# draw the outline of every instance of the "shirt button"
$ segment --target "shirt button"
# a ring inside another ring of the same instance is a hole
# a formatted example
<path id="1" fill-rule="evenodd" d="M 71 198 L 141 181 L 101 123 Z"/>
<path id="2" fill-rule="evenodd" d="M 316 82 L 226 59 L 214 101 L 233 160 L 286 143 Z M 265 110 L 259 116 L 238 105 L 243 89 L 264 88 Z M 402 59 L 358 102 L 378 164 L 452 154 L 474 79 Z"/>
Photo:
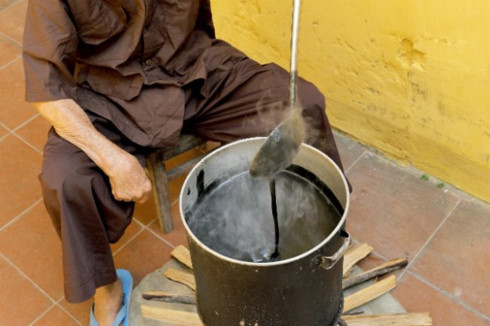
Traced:
<path id="1" fill-rule="evenodd" d="M 152 60 L 151 59 L 147 59 L 146 61 L 145 59 L 145 65 L 147 66 L 151 66 L 152 64 Z"/>

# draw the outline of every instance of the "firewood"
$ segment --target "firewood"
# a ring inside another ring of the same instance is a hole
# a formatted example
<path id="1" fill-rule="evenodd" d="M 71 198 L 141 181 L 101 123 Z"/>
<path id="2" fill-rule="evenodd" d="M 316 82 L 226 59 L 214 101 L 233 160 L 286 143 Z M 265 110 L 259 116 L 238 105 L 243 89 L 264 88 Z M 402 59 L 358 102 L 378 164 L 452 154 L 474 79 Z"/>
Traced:
<path id="1" fill-rule="evenodd" d="M 171 252 L 171 256 L 173 257 L 180 262 L 191 269 L 193 269 L 192 263 L 189 250 L 185 247 L 183 245 L 179 245 Z"/>
<path id="2" fill-rule="evenodd" d="M 157 307 L 142 305 L 141 307 L 142 315 L 146 318 L 148 318 L 167 323 L 180 326 L 204 326 L 200 319 L 197 313 L 179 310 L 165 308 L 163 307 Z"/>
<path id="3" fill-rule="evenodd" d="M 384 275 L 401 268 L 407 266 L 409 260 L 405 259 L 398 258 L 387 262 L 380 265 L 372 269 L 354 276 L 351 276 L 343 280 L 342 285 L 343 289 L 346 289 L 355 285 L 359 284 L 376 277 Z"/>
<path id="4" fill-rule="evenodd" d="M 433 324 L 432 319 L 428 313 L 407 313 L 405 314 L 367 315 L 343 315 L 342 318 L 349 326 L 432 326 Z M 181 326 L 201 326 L 203 325 L 197 313 L 161 307 L 157 307 L 142 305 L 141 309 L 143 317 L 148 318 L 167 323 L 170 323 Z"/>
<path id="5" fill-rule="evenodd" d="M 195 291 L 196 289 L 195 279 L 193 274 L 189 272 L 187 272 L 173 268 L 169 268 L 163 272 L 163 275 L 169 279 L 183 284 Z"/>
<path id="6" fill-rule="evenodd" d="M 364 304 L 386 293 L 395 288 L 397 284 L 395 275 L 392 275 L 387 278 L 365 288 L 345 298 L 344 307 L 344 312 L 347 312 Z"/>
<path id="7" fill-rule="evenodd" d="M 155 291 L 147 291 L 149 292 L 144 292 L 142 295 L 143 299 L 157 301 L 170 302 L 188 304 L 196 304 L 196 300 L 194 295 L 187 295 L 167 292 Z"/>
<path id="8" fill-rule="evenodd" d="M 350 326 L 433 326 L 432 319 L 428 313 L 408 313 L 406 314 L 380 315 L 361 315 L 343 316 L 342 319 Z"/>
<path id="9" fill-rule="evenodd" d="M 344 256 L 343 271 L 343 277 L 344 277 L 349 274 L 353 266 L 361 260 L 365 258 L 367 256 L 373 251 L 372 247 L 365 243 L 362 244 L 354 247 L 348 250 Z"/>

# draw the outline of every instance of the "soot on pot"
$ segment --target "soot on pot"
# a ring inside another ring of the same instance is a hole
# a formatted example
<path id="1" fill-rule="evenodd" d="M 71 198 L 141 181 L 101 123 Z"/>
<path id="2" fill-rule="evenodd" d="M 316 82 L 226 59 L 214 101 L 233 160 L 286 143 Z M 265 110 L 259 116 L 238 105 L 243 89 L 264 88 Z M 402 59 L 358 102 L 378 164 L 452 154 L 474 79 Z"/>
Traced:
<path id="1" fill-rule="evenodd" d="M 301 168 L 293 166 L 289 170 L 285 170 L 275 175 L 275 190 L 277 209 L 277 219 L 279 230 L 275 230 L 271 201 L 271 190 L 268 179 L 254 178 L 246 171 L 226 179 L 213 182 L 205 189 L 198 185 L 200 196 L 193 207 L 185 213 L 185 219 L 190 229 L 203 244 L 222 255 L 238 260 L 252 262 L 267 262 L 273 260 L 282 260 L 294 257 L 309 250 L 327 238 L 337 225 L 342 215 L 338 208 L 336 199 L 327 187 L 313 175 Z M 197 184 L 202 182 L 202 175 Z M 275 248 L 278 241 L 279 247 Z M 277 240 L 276 235 L 281 236 Z"/>

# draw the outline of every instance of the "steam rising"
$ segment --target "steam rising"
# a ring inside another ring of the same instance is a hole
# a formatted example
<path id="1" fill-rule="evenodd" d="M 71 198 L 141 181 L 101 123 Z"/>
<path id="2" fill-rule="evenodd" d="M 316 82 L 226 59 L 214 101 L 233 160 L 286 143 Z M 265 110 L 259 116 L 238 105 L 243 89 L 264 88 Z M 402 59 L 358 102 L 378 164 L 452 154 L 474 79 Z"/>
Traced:
<path id="1" fill-rule="evenodd" d="M 274 224 L 271 209 L 271 201 L 268 180 L 260 178 L 252 178 L 248 172 L 243 172 L 225 181 L 211 192 L 186 216 L 187 224 L 198 239 L 213 250 L 231 258 L 246 261 L 261 262 L 268 261 L 274 251 L 275 241 Z M 331 206 L 327 198 L 311 183 L 291 172 L 284 171 L 276 175 L 276 188 L 278 215 L 280 231 L 280 259 L 285 259 L 299 255 L 323 241 L 332 231 L 340 220 L 340 216 Z"/>

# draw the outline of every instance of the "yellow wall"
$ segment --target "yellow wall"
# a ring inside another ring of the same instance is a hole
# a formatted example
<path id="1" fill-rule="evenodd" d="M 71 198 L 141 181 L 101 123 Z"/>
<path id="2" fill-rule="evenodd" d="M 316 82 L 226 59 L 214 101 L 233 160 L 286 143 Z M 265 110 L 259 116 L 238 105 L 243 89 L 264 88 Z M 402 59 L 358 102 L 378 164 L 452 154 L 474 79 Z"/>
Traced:
<path id="1" fill-rule="evenodd" d="M 333 126 L 380 150 L 404 163 L 413 165 L 486 201 L 490 201 L 490 1 L 484 0 L 304 0 L 302 7 L 298 70 L 301 75 L 315 83 L 326 96 L 328 113 Z M 241 49 L 253 58 L 263 63 L 274 61 L 288 69 L 291 12 L 292 0 L 212 0 L 217 35 Z"/>

